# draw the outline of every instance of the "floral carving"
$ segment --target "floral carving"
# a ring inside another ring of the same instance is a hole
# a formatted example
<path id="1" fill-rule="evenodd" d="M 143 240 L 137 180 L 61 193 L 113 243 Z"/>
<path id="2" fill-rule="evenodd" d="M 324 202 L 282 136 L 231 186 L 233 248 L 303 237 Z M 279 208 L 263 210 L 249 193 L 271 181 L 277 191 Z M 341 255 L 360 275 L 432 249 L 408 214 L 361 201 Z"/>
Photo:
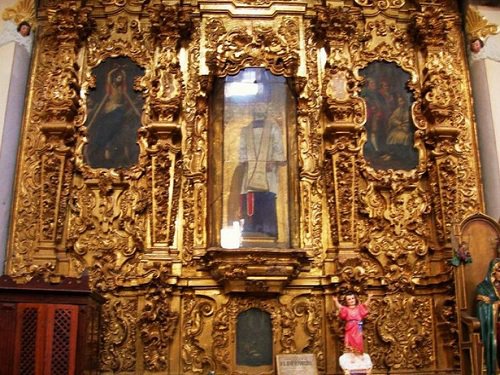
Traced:
<path id="1" fill-rule="evenodd" d="M 45 35 L 49 40 L 54 39 L 53 52 L 43 56 L 51 68 L 46 70 L 48 74 L 46 78 L 45 89 L 43 93 L 43 108 L 42 113 L 45 121 L 72 121 L 78 111 L 79 85 L 77 76 L 76 53 L 78 48 L 88 33 L 91 25 L 89 17 L 91 9 L 87 7 L 80 8 L 76 1 L 62 2 L 56 7 L 48 9 L 48 28 Z"/>
<path id="2" fill-rule="evenodd" d="M 376 307 L 380 312 L 383 308 L 384 314 L 373 313 L 372 315 L 377 317 L 374 322 L 375 329 L 381 340 L 381 344 L 371 356 L 377 367 L 383 364 L 391 369 L 401 368 L 416 369 L 424 368 L 430 365 L 433 359 L 432 352 L 432 309 L 429 299 L 414 297 L 403 295 L 384 298 Z"/>

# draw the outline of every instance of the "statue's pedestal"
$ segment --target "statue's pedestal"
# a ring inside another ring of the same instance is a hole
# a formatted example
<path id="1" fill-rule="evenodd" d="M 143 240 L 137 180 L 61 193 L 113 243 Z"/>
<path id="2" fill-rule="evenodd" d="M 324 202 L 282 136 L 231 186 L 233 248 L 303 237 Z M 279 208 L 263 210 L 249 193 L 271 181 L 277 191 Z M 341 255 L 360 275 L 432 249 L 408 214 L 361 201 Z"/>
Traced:
<path id="1" fill-rule="evenodd" d="M 371 361 L 370 357 L 367 353 L 359 354 L 349 353 L 345 353 L 339 357 L 340 366 L 344 372 L 345 375 L 370 375 L 373 365 Z"/>

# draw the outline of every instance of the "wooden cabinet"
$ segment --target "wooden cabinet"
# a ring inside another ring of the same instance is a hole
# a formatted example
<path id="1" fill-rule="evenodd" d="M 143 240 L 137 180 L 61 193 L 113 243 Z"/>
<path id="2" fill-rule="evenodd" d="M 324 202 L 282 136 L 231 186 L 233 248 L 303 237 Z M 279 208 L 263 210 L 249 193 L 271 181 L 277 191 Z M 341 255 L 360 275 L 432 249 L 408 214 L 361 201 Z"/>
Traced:
<path id="1" fill-rule="evenodd" d="M 86 278 L 79 279 L 67 278 L 56 284 L 52 284 L 35 279 L 26 284 L 16 284 L 9 276 L 1 276 L 0 281 L 0 374 L 41 375 L 97 374 L 99 362 L 99 343 L 100 311 L 103 298 L 89 290 Z"/>

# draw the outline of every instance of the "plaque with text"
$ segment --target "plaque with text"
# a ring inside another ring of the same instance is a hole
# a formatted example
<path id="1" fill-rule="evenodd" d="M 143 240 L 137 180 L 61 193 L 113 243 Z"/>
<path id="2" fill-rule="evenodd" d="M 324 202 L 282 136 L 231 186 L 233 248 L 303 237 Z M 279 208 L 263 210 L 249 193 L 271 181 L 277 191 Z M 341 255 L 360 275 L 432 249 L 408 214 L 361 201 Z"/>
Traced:
<path id="1" fill-rule="evenodd" d="M 318 374 L 317 370 L 316 359 L 314 354 L 281 354 L 277 356 L 277 375 L 316 375 Z"/>

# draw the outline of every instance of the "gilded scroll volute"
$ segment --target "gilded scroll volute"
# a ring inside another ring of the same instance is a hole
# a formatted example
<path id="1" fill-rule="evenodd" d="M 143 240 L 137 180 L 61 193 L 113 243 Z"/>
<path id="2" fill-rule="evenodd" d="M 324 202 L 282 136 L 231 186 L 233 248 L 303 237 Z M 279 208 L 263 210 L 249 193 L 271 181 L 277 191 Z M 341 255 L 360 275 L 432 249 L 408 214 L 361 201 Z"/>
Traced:
<path id="1" fill-rule="evenodd" d="M 415 369 L 428 367 L 434 362 L 433 349 L 434 342 L 432 332 L 432 308 L 431 299 L 424 297 L 418 297 L 405 294 L 401 294 L 393 296 L 387 296 L 372 307 L 374 314 L 373 328 L 382 341 L 379 345 L 372 345 L 373 350 L 371 356 L 377 367 L 384 363 L 390 369 L 403 368 L 410 368 Z M 410 315 L 413 319 L 407 319 Z"/>
<path id="2" fill-rule="evenodd" d="M 402 7 L 406 4 L 406 0 L 355 0 L 355 3 L 361 6 L 369 8 L 373 8 L 377 10 L 378 11 L 384 11 L 403 8 Z"/>
<path id="3" fill-rule="evenodd" d="M 102 322 L 102 329 L 103 345 L 100 352 L 100 368 L 105 371 L 117 372 L 120 371 L 130 371 L 134 369 L 136 361 L 136 350 L 135 346 L 136 336 L 136 323 L 137 299 L 124 297 L 125 298 L 110 297 L 103 307 Z"/>

